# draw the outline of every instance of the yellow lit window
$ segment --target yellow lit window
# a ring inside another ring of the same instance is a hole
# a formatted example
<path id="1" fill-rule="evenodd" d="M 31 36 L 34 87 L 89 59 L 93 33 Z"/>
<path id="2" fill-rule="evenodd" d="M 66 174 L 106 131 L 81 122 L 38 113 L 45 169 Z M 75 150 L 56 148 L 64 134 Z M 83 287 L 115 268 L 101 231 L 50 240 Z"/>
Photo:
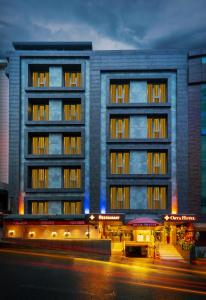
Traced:
<path id="1" fill-rule="evenodd" d="M 148 103 L 165 103 L 167 102 L 166 95 L 166 85 L 165 83 L 157 84 L 149 83 L 147 86 L 147 99 Z"/>
<path id="2" fill-rule="evenodd" d="M 81 202 L 77 201 L 65 201 L 64 203 L 63 210 L 64 214 L 81 214 Z"/>
<path id="3" fill-rule="evenodd" d="M 81 137 L 79 136 L 65 136 L 64 139 L 64 154 L 72 155 L 76 155 L 81 154 Z"/>
<path id="4" fill-rule="evenodd" d="M 64 104 L 64 120 L 67 121 L 81 121 L 81 104 Z"/>
<path id="5" fill-rule="evenodd" d="M 167 138 L 167 126 L 166 117 L 159 117 L 161 118 L 155 117 L 148 117 L 147 120 L 147 137 L 150 138 L 156 138 L 158 139 Z"/>
<path id="6" fill-rule="evenodd" d="M 64 79 L 65 87 L 80 87 L 81 85 L 81 73 L 79 72 L 64 72 Z"/>
<path id="7" fill-rule="evenodd" d="M 64 171 L 64 188 L 71 188 L 69 189 L 76 188 L 81 188 L 81 169 L 79 168 L 65 168 Z"/>
<path id="8" fill-rule="evenodd" d="M 32 174 L 31 187 L 34 189 L 39 189 L 48 188 L 48 169 L 38 168 L 32 168 Z"/>
<path id="9" fill-rule="evenodd" d="M 166 152 L 148 152 L 147 155 L 147 166 L 148 174 L 166 174 L 167 170 L 167 156 Z"/>
<path id="10" fill-rule="evenodd" d="M 113 139 L 122 139 L 129 138 L 129 118 L 111 118 L 110 121 L 110 137 Z"/>
<path id="11" fill-rule="evenodd" d="M 112 103 L 128 103 L 129 101 L 129 84 L 111 84 L 110 87 L 110 99 Z"/>
<path id="12" fill-rule="evenodd" d="M 110 199 L 111 209 L 129 209 L 130 207 L 130 188 L 127 186 L 114 186 L 110 188 Z"/>
<path id="13" fill-rule="evenodd" d="M 32 154 L 37 155 L 41 155 L 48 154 L 49 142 L 49 138 L 44 136 L 40 137 L 39 136 L 37 137 L 32 137 Z"/>
<path id="14" fill-rule="evenodd" d="M 153 187 L 149 186 L 148 188 L 147 186 L 147 197 L 148 209 L 166 209 L 167 195 L 166 187 Z"/>
<path id="15" fill-rule="evenodd" d="M 48 214 L 48 202 L 46 201 L 32 201 L 32 214 Z"/>
<path id="16" fill-rule="evenodd" d="M 32 72 L 32 86 L 35 87 L 48 87 L 49 85 L 49 72 Z"/>
<path id="17" fill-rule="evenodd" d="M 49 119 L 49 105 L 47 104 L 31 104 L 33 105 L 29 106 L 29 119 L 33 121 L 48 121 Z"/>
<path id="18" fill-rule="evenodd" d="M 129 152 L 111 152 L 110 155 L 110 166 L 111 174 L 129 174 Z"/>

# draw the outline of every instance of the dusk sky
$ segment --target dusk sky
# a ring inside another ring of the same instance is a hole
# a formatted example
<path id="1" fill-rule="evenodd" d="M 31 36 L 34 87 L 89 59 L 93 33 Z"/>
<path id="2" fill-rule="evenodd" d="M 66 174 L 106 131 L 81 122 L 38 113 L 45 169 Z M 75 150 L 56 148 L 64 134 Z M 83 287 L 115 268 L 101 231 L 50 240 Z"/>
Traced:
<path id="1" fill-rule="evenodd" d="M 0 50 L 9 50 L 12 46 L 12 41 L 92 41 L 94 50 L 105 49 L 150 49 L 199 48 L 206 47 L 206 0 L 107 0 L 41 0 L 0 0 Z"/>

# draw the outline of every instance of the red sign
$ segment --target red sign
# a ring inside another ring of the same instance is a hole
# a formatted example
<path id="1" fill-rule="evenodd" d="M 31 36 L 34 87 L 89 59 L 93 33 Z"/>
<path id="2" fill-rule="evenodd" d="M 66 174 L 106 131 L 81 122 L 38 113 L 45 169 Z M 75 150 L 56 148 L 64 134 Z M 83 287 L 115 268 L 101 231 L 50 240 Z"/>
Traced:
<path id="1" fill-rule="evenodd" d="M 89 214 L 87 217 L 89 221 L 122 221 L 123 215 L 119 214 L 97 214 L 93 213 L 95 214 Z"/>
<path id="2" fill-rule="evenodd" d="M 187 222 L 193 222 L 197 221 L 197 219 L 196 215 L 186 215 L 182 214 L 184 215 L 165 215 L 164 218 L 165 221 L 180 222 L 178 221 Z"/>

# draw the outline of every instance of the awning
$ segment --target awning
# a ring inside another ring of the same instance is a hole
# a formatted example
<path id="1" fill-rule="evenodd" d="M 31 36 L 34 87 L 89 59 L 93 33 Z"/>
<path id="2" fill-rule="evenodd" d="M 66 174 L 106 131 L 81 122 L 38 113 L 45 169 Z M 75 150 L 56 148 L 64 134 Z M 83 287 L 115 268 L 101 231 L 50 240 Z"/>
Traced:
<path id="1" fill-rule="evenodd" d="M 139 217 L 141 218 L 136 218 L 132 220 L 131 219 L 128 223 L 128 225 L 137 226 L 158 226 L 159 224 L 159 223 L 151 218 L 147 217 Z"/>

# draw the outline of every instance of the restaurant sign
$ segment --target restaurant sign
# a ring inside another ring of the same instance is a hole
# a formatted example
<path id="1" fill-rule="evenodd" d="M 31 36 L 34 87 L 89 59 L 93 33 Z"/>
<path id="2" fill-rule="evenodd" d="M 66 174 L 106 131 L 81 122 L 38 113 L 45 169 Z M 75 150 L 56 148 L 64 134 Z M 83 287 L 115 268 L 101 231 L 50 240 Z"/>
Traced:
<path id="1" fill-rule="evenodd" d="M 186 222 L 193 222 L 197 221 L 197 216 L 195 215 L 184 215 L 186 214 L 180 215 L 168 214 L 164 216 L 164 220 L 170 222 L 168 221 L 175 222 L 181 222 L 179 221 Z"/>
<path id="2" fill-rule="evenodd" d="M 94 221 L 94 222 L 97 221 L 123 221 L 124 215 L 125 214 L 97 214 L 93 213 L 95 214 L 88 214 L 86 217 L 86 218 L 89 222 Z"/>

